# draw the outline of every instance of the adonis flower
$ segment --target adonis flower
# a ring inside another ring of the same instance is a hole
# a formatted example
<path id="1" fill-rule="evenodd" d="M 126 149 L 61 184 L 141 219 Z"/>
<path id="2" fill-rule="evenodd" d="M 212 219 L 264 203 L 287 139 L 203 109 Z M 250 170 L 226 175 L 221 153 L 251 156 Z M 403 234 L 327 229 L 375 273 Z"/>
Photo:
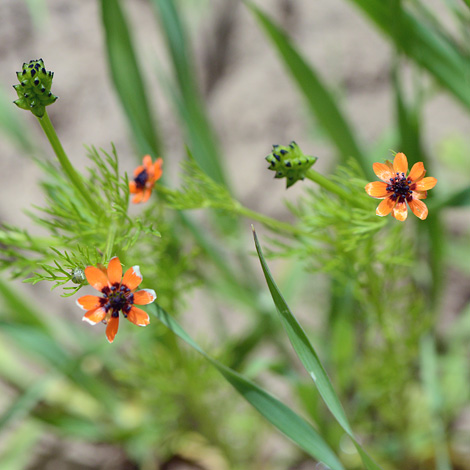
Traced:
<path id="1" fill-rule="evenodd" d="M 107 324 L 106 333 L 108 341 L 112 343 L 118 330 L 119 322 L 119 312 L 121 311 L 124 317 L 138 326 L 145 326 L 149 324 L 149 314 L 133 305 L 144 305 L 152 303 L 156 298 L 156 292 L 151 289 L 144 289 L 134 292 L 143 280 L 138 266 L 134 266 L 127 270 L 122 278 L 122 267 L 118 257 L 114 257 L 110 261 L 107 268 L 90 266 L 85 269 L 85 275 L 87 280 L 92 287 L 101 292 L 103 296 L 86 295 L 77 299 L 77 306 L 87 311 L 82 319 L 93 325 L 102 322 Z"/>
<path id="2" fill-rule="evenodd" d="M 134 171 L 134 180 L 129 183 L 130 194 L 136 194 L 131 201 L 134 203 L 146 202 L 150 196 L 155 182 L 161 177 L 163 160 L 159 157 L 153 164 L 150 155 L 146 155 L 143 159 L 143 164 L 137 167 Z"/>
<path id="3" fill-rule="evenodd" d="M 373 163 L 373 169 L 375 173 L 382 181 L 371 182 L 365 186 L 366 192 L 371 196 L 383 200 L 378 206 L 375 213 L 380 216 L 385 216 L 392 213 L 392 216 L 398 220 L 403 221 L 407 218 L 407 203 L 414 214 L 422 220 L 426 219 L 428 212 L 427 206 L 421 201 L 427 197 L 427 190 L 431 189 L 437 184 L 437 179 L 433 177 L 424 177 L 426 171 L 422 162 L 415 163 L 408 175 L 408 162 L 404 153 L 397 153 L 394 159 L 393 165 L 389 160 L 384 163 Z"/>

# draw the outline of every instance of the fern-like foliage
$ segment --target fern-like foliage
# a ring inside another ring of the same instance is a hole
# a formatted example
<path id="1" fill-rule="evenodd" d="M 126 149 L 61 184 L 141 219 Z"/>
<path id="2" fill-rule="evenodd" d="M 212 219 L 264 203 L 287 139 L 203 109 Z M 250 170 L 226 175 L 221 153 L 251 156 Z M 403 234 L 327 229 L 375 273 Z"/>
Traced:
<path id="1" fill-rule="evenodd" d="M 234 199 L 226 188 L 216 182 L 201 170 L 189 153 L 189 159 L 182 164 L 182 182 L 180 190 L 162 189 L 167 205 L 172 208 L 178 210 L 191 210 L 203 208 L 210 208 L 223 210 L 229 212 L 238 213 L 240 208 L 240 203 Z"/>
<path id="2" fill-rule="evenodd" d="M 52 164 L 39 161 L 37 163 L 48 177 L 41 185 L 45 195 L 46 203 L 44 207 L 32 206 L 36 210 L 26 212 L 33 222 L 44 229 L 48 236 L 41 237 L 33 236 L 26 230 L 9 225 L 3 225 L 0 230 L 0 269 L 9 269 L 14 277 L 27 277 L 26 281 L 34 284 L 42 280 L 53 282 L 53 289 L 76 279 L 75 273 L 89 265 L 95 265 L 99 262 L 107 263 L 112 256 L 125 254 L 137 241 L 141 235 L 160 236 L 148 214 L 144 212 L 144 217 L 132 217 L 128 216 L 129 202 L 129 188 L 127 176 L 120 173 L 117 154 L 113 145 L 111 154 L 93 147 L 88 148 L 88 157 L 92 164 L 83 180 L 87 193 L 97 202 L 100 212 L 93 211 L 75 186 L 69 184 L 62 171 Z M 66 296 L 74 294 L 83 285 L 81 283 L 63 288 Z"/>

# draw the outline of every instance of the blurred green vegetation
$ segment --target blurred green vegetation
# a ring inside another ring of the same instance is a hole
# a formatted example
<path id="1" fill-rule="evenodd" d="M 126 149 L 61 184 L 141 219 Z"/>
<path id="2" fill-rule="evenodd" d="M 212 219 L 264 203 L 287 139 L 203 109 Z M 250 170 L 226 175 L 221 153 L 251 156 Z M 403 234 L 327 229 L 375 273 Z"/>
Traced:
<path id="1" fill-rule="evenodd" d="M 172 102 L 188 152 L 180 188 L 158 187 L 158 200 L 131 221 L 110 241 L 109 230 L 76 204 L 81 226 L 77 235 L 61 223 L 68 215 L 52 210 L 71 194 L 58 170 L 41 163 L 53 222 L 42 224 L 56 236 L 53 248 L 75 252 L 79 243 L 104 251 L 115 248 L 124 261 L 139 260 L 145 286 L 157 290 L 159 304 L 148 308 L 154 315 L 150 326 L 142 330 L 121 327 L 118 344 L 109 345 L 103 336 L 74 327 L 77 317 L 52 316 L 45 305 L 33 305 L 4 277 L 0 282 L 0 376 L 4 397 L 0 409 L 0 468 L 16 470 L 35 467 L 32 453 L 46 432 L 68 441 L 114 446 L 138 469 L 168 468 L 177 459 L 193 462 L 205 469 L 294 469 L 315 458 L 333 469 L 470 469 L 468 411 L 470 404 L 470 310 L 467 283 L 470 276 L 469 226 L 464 217 L 470 203 L 469 136 L 450 134 L 433 149 L 424 139 L 424 115 L 433 98 L 443 93 L 459 104 L 470 121 L 470 2 L 447 0 L 435 8 L 419 0 L 350 0 L 372 29 L 385 38 L 392 52 L 389 78 L 395 109 L 385 139 L 373 143 L 362 142 L 337 90 L 323 79 L 323 71 L 303 57 L 300 45 L 263 9 L 248 1 L 241 6 L 255 21 L 288 73 L 312 120 L 321 129 L 338 160 L 329 178 L 351 197 L 348 201 L 304 181 L 307 189 L 291 209 L 295 223 L 286 224 L 248 210 L 235 199 L 221 148 L 196 77 L 191 35 L 196 33 L 183 20 L 202 7 L 206 13 L 212 6 L 165 0 L 149 0 L 155 15 L 155 26 L 165 43 L 170 69 L 166 77 L 159 62 L 152 64 Z M 165 134 L 137 52 L 139 47 L 127 13 L 133 2 L 100 0 L 100 12 L 111 83 L 122 106 L 140 163 L 144 152 L 167 159 Z M 411 164 L 421 160 L 439 185 L 426 201 L 431 213 L 426 221 L 408 220 L 404 224 L 374 216 L 377 201 L 366 198 L 363 185 L 373 179 L 372 163 L 386 159 L 389 148 L 406 153 Z M 54 263 L 56 254 L 20 228 L 1 226 L 0 266 L 16 278 L 36 271 L 35 262 Z M 0 89 L 0 130 L 23 154 L 34 155 L 35 146 L 7 93 Z M 118 188 L 127 184 L 112 174 L 113 162 L 92 149 L 97 199 L 104 174 L 117 195 L 108 202 L 116 213 L 128 217 Z M 268 286 L 261 281 L 261 269 L 248 258 L 255 248 L 239 221 L 244 215 L 264 223 L 271 235 L 255 243 Z M 272 425 L 288 436 L 284 451 L 271 453 Z M 48 9 L 45 2 L 27 2 L 38 28 Z M 279 274 L 271 275 L 267 264 L 281 257 Z M 308 315 L 320 309 L 323 315 L 313 328 Z M 196 341 L 184 332 L 198 323 Z M 404 84 L 410 72 L 414 78 L 411 89 Z M 193 209 L 203 209 L 203 217 L 193 217 Z M 32 217 L 39 224 L 47 214 Z M 203 309 L 205 318 L 191 318 Z M 353 202 L 364 201 L 360 209 Z"/>

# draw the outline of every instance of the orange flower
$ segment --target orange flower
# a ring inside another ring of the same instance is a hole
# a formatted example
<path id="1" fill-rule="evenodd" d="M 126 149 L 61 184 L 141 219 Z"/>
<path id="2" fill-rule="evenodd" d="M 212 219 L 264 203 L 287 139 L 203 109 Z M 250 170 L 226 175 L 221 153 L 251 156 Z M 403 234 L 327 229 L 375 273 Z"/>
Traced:
<path id="1" fill-rule="evenodd" d="M 78 306 L 87 311 L 82 319 L 93 325 L 102 322 L 107 325 L 106 334 L 108 341 L 112 343 L 118 330 L 119 322 L 119 314 L 121 310 L 125 318 L 139 326 L 145 326 L 150 323 L 148 314 L 134 305 L 145 305 L 153 302 L 157 296 L 153 289 L 144 289 L 134 292 L 143 280 L 138 266 L 134 266 L 127 270 L 122 279 L 122 267 L 118 257 L 114 257 L 110 261 L 107 268 L 90 266 L 85 269 L 85 275 L 90 285 L 102 293 L 104 297 L 89 295 L 82 296 L 76 301 Z"/>
<path id="2" fill-rule="evenodd" d="M 389 160 L 384 163 L 373 163 L 373 169 L 375 173 L 382 181 L 371 182 L 365 186 L 366 192 L 371 196 L 383 200 L 378 206 L 375 213 L 380 216 L 385 216 L 392 212 L 392 216 L 398 220 L 403 221 L 407 218 L 406 201 L 415 215 L 422 220 L 426 219 L 428 212 L 427 206 L 421 201 L 427 197 L 427 190 L 431 189 L 437 184 L 437 179 L 433 177 L 428 177 L 424 178 L 426 171 L 422 162 L 415 163 L 407 177 L 408 167 L 408 163 L 405 154 L 401 153 L 397 153 L 394 159 L 393 166 Z"/>
<path id="3" fill-rule="evenodd" d="M 161 177 L 163 160 L 159 157 L 153 164 L 150 155 L 145 155 L 143 159 L 143 165 L 141 165 L 134 170 L 134 180 L 129 182 L 130 193 L 135 195 L 132 200 L 133 203 L 147 202 L 150 196 L 155 182 Z"/>

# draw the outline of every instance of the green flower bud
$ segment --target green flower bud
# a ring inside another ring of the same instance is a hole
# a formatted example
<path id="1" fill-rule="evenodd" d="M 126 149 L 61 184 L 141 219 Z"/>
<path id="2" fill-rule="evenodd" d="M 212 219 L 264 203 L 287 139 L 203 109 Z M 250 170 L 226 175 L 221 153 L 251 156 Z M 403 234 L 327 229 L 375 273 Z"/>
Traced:
<path id="1" fill-rule="evenodd" d="M 73 283 L 78 284 L 82 284 L 85 282 L 86 278 L 85 274 L 83 269 L 78 267 L 74 267 L 71 273 L 71 279 Z"/>
<path id="2" fill-rule="evenodd" d="M 299 180 L 303 180 L 305 176 L 305 172 L 316 162 L 317 158 L 312 156 L 304 155 L 296 143 L 293 141 L 287 146 L 273 145 L 273 152 L 266 157 L 266 159 L 270 164 L 269 169 L 276 172 L 274 178 L 286 178 L 286 188 L 288 188 Z"/>
<path id="3" fill-rule="evenodd" d="M 20 83 L 13 86 L 18 94 L 18 98 L 14 103 L 20 108 L 31 111 L 34 115 L 40 118 L 45 114 L 45 107 L 55 102 L 59 98 L 51 93 L 51 89 L 52 81 L 54 73 L 45 69 L 43 59 L 38 60 L 31 60 L 28 64 L 24 63 L 21 72 L 17 72 L 17 77 Z"/>

